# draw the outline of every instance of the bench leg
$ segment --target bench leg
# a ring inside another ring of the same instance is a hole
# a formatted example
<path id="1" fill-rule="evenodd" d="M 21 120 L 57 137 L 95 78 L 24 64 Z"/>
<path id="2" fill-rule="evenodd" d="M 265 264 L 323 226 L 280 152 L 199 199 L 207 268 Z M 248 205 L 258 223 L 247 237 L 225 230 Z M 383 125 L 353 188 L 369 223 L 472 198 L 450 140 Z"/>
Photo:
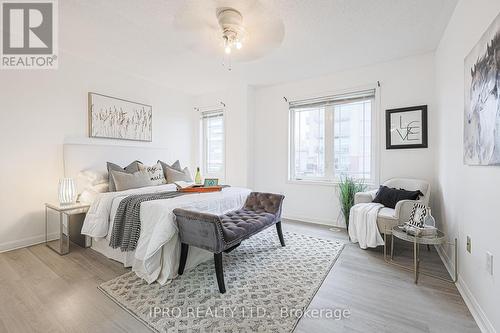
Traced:
<path id="1" fill-rule="evenodd" d="M 220 293 L 222 293 L 222 294 L 226 292 L 224 281 L 223 268 L 222 257 L 222 253 L 214 253 L 215 270 L 216 270 L 217 281 Z"/>
<path id="2" fill-rule="evenodd" d="M 181 253 L 179 266 L 178 270 L 178 274 L 181 275 L 183 274 L 188 255 L 189 245 L 184 243 L 181 243 Z"/>
<path id="3" fill-rule="evenodd" d="M 281 221 L 276 223 L 276 227 L 278 235 L 280 242 L 283 247 L 285 246 L 285 242 L 283 236 L 281 224 Z"/>

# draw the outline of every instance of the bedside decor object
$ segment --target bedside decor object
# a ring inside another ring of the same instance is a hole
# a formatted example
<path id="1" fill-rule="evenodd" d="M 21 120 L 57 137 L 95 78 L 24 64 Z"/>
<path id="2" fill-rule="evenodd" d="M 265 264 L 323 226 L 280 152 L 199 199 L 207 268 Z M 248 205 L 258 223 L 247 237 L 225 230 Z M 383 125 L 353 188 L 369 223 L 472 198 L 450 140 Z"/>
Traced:
<path id="1" fill-rule="evenodd" d="M 219 181 L 218 178 L 205 178 L 204 183 L 204 187 L 209 187 L 218 186 Z"/>
<path id="2" fill-rule="evenodd" d="M 418 106 L 386 110 L 386 149 L 398 149 L 421 148 L 428 148 L 427 119 L 427 105 Z"/>
<path id="3" fill-rule="evenodd" d="M 500 99 L 498 91 L 498 79 L 500 44 L 500 15 L 498 15 L 484 33 L 465 59 L 464 64 L 464 140 L 464 152 L 463 159 L 465 165 L 500 165 L 500 133 L 499 126 L 500 120 L 499 105 Z"/>
<path id="4" fill-rule="evenodd" d="M 414 203 L 413 206 L 408 223 L 409 225 L 422 228 L 424 225 L 424 220 L 429 213 L 428 211 L 428 207 L 420 203 Z"/>
<path id="5" fill-rule="evenodd" d="M 366 185 L 361 181 L 347 176 L 345 177 L 341 177 L 340 181 L 338 185 L 338 196 L 341 206 L 341 212 L 346 224 L 346 228 L 349 229 L 349 216 L 351 207 L 356 203 L 354 203 L 355 193 L 362 192 L 366 189 Z"/>
<path id="6" fill-rule="evenodd" d="M 76 196 L 77 196 L 75 183 L 73 179 L 71 178 L 64 178 L 59 181 L 58 191 L 58 195 L 59 203 L 62 205 L 68 205 L 72 204 L 76 202 Z"/>
<path id="7" fill-rule="evenodd" d="M 420 203 L 414 203 L 410 215 L 409 220 L 402 226 L 405 231 L 409 234 L 415 236 L 433 236 L 437 234 L 437 230 L 435 227 L 435 220 L 431 215 L 430 208 Z"/>
<path id="8" fill-rule="evenodd" d="M 80 234 L 83 223 L 84 217 L 90 206 L 91 205 L 78 203 L 65 205 L 45 203 L 45 242 L 47 246 L 59 254 L 62 255 L 69 253 L 69 243 L 71 237 L 71 241 L 85 248 L 91 246 L 91 238 Z M 49 218 L 49 211 L 55 211 L 58 215 L 58 220 L 56 224 L 52 224 Z"/>
<path id="9" fill-rule="evenodd" d="M 89 136 L 95 138 L 104 138 L 152 142 L 152 106 L 100 94 L 89 92 L 88 97 L 89 127 Z"/>
<path id="10" fill-rule="evenodd" d="M 201 185 L 200 184 L 202 183 L 200 169 L 198 166 L 196 171 L 195 178 L 195 184 Z"/>

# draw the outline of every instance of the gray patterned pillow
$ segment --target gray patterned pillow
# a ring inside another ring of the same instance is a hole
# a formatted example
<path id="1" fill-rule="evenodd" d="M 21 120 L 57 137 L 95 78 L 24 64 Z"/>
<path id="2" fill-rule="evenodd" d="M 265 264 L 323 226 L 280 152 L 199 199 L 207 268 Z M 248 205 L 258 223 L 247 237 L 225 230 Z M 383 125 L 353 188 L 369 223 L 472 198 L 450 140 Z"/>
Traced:
<path id="1" fill-rule="evenodd" d="M 111 174 L 112 171 L 118 171 L 123 173 L 123 172 L 131 174 L 136 172 L 139 171 L 139 167 L 142 163 L 139 161 L 134 161 L 124 168 L 123 168 L 116 164 L 109 162 L 107 162 L 108 177 L 109 187 L 109 191 L 111 192 L 116 191 L 115 183 Z"/>
<path id="2" fill-rule="evenodd" d="M 134 173 L 129 173 L 117 171 L 111 171 L 111 174 L 114 181 L 116 191 L 125 191 L 125 190 L 138 188 L 156 185 L 151 181 L 150 174 L 146 170 L 142 170 Z"/>

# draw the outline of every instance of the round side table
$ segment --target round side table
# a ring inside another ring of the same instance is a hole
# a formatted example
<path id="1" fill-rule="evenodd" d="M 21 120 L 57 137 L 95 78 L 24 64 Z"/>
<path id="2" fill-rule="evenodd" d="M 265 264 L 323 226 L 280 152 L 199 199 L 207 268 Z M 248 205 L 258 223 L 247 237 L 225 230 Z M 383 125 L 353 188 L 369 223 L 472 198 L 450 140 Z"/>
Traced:
<path id="1" fill-rule="evenodd" d="M 420 273 L 429 276 L 442 280 L 454 283 L 458 280 L 458 273 L 457 240 L 455 237 L 454 243 L 447 242 L 446 235 L 438 229 L 436 234 L 431 236 L 414 236 L 406 233 L 402 226 L 394 226 L 391 230 L 391 254 L 390 259 L 387 259 L 386 246 L 384 246 L 384 257 L 385 261 L 391 264 L 414 272 L 415 279 L 415 283 L 418 283 L 418 277 Z M 420 272 L 420 255 L 419 246 L 420 244 L 429 245 L 437 245 L 446 244 L 454 246 L 454 278 L 451 280 L 426 272 Z M 394 245 L 394 237 L 408 242 L 413 243 L 413 259 L 414 261 L 413 268 L 396 263 L 393 261 Z"/>

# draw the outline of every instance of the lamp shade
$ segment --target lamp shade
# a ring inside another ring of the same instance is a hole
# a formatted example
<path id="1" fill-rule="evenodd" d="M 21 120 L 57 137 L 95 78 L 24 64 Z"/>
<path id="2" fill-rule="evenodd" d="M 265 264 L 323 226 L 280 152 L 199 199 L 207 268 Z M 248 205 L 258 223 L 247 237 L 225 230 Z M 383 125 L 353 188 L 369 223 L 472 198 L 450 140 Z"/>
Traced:
<path id="1" fill-rule="evenodd" d="M 76 195 L 76 188 L 74 180 L 71 178 L 64 178 L 59 181 L 58 194 L 59 201 L 61 205 L 66 205 L 75 203 Z"/>

